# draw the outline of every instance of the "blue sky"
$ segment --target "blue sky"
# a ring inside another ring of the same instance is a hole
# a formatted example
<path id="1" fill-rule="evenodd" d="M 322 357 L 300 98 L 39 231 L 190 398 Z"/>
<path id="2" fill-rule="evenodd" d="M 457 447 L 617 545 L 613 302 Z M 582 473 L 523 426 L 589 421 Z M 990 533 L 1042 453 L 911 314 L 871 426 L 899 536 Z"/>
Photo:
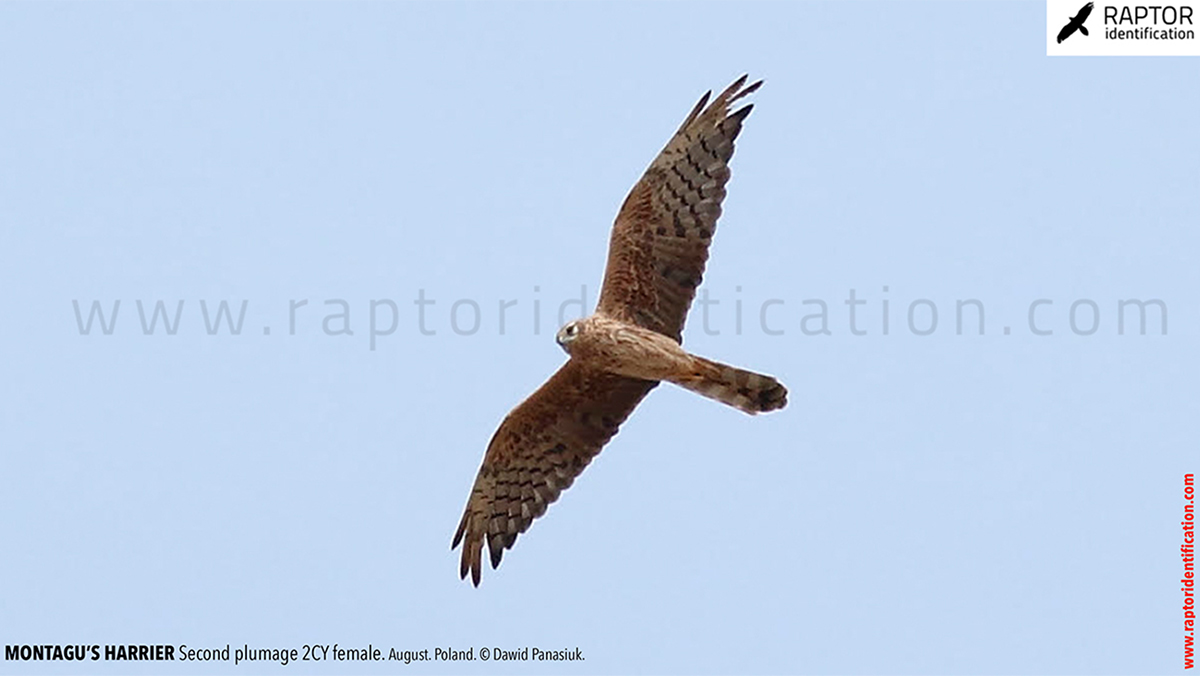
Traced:
<path id="1" fill-rule="evenodd" d="M 7 644 L 126 643 L 277 648 L 317 643 L 390 649 L 580 647 L 584 663 L 263 664 L 0 663 L 1 672 L 580 673 L 1173 673 L 1182 670 L 1182 474 L 1196 471 L 1200 194 L 1199 61 L 1180 58 L 1046 58 L 1043 3 L 770 3 L 756 4 L 75 3 L 0 4 L 0 283 L 6 292 L 0 331 L 0 435 L 5 489 L 0 493 L 0 639 Z M 706 278 L 708 325 L 694 309 L 684 345 L 701 354 L 778 376 L 792 391 L 784 412 L 752 418 L 668 385 L 656 389 L 571 489 L 475 589 L 461 582 L 449 543 L 491 432 L 566 357 L 552 340 L 564 301 L 596 302 L 610 224 L 625 194 L 704 90 L 722 88 L 744 72 L 766 79 L 740 139 Z M 146 333 L 137 302 L 149 320 L 159 300 L 176 326 Z M 96 301 L 112 324 L 81 333 L 74 302 L 84 321 Z M 206 328 L 224 301 L 240 330 Z M 811 335 L 813 322 L 824 302 L 829 334 Z M 1142 336 L 1136 301 L 1152 301 Z"/>

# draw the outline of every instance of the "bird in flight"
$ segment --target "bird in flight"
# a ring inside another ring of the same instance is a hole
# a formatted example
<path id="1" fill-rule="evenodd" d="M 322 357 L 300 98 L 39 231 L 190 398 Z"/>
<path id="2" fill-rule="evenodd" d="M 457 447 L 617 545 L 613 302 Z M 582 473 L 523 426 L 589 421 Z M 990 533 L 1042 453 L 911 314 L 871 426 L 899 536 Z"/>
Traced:
<path id="1" fill-rule="evenodd" d="M 751 414 L 784 408 L 788 391 L 776 379 L 692 355 L 681 348 L 682 332 L 689 307 L 700 283 L 729 177 L 734 142 L 753 106 L 748 104 L 730 113 L 730 105 L 760 88 L 761 80 L 747 86 L 744 75 L 709 103 L 711 91 L 703 96 L 625 199 L 612 228 L 606 269 L 597 308 L 591 316 L 565 324 L 555 338 L 570 358 L 549 380 L 508 414 L 490 441 L 450 549 L 462 546 L 460 578 L 470 575 L 475 586 L 480 582 L 483 545 L 486 541 L 493 569 L 499 565 L 503 554 L 585 469 L 647 393 L 664 380 Z"/>
<path id="2" fill-rule="evenodd" d="M 1078 12 L 1060 31 L 1057 36 L 1057 42 L 1061 43 L 1070 36 L 1077 30 L 1085 36 L 1089 35 L 1088 31 L 1084 25 L 1094 6 L 1094 2 L 1087 2 Z"/>

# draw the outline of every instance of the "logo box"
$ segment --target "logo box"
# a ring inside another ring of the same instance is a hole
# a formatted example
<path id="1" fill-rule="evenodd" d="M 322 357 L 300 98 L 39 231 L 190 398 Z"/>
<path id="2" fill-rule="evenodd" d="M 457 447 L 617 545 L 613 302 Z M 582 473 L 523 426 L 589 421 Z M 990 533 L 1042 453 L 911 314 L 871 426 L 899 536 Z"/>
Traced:
<path id="1" fill-rule="evenodd" d="M 1119 2 L 1072 0 L 1047 0 L 1046 36 L 1048 56 L 1200 56 L 1200 0 L 1180 2 Z"/>

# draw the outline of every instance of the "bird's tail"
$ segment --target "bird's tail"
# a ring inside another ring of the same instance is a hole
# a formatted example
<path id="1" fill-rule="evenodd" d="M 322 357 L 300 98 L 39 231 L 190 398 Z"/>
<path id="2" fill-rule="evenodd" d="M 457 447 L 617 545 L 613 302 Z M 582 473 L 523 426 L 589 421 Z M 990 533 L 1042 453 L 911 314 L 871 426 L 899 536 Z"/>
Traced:
<path id="1" fill-rule="evenodd" d="M 699 394 L 734 407 L 751 415 L 783 408 L 786 404 L 787 389 L 773 377 L 748 371 L 692 355 L 694 369 L 687 375 L 671 378 L 671 382 Z"/>
<path id="2" fill-rule="evenodd" d="M 1079 28 L 1080 33 L 1085 36 L 1089 36 L 1089 32 L 1088 32 L 1087 28 L 1081 25 Z"/>

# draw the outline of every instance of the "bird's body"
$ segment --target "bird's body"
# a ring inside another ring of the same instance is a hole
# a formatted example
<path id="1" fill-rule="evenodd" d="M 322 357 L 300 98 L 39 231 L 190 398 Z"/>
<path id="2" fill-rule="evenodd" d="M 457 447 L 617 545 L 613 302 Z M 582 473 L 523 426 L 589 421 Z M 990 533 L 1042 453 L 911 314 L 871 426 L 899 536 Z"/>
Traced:
<path id="1" fill-rule="evenodd" d="M 596 313 L 585 319 L 570 323 L 559 332 L 558 341 L 571 356 L 603 371 L 631 378 L 649 381 L 668 381 L 751 414 L 773 410 L 786 405 L 786 389 L 772 377 L 754 373 L 702 358 L 685 351 L 679 343 L 664 335 L 627 322 Z"/>
<path id="2" fill-rule="evenodd" d="M 558 341 L 573 359 L 579 359 L 601 370 L 632 378 L 657 381 L 669 380 L 674 376 L 692 370 L 692 357 L 677 343 L 665 335 L 598 313 L 566 325 L 559 333 Z M 568 336 L 567 329 L 573 326 L 576 330 Z"/>
<path id="3" fill-rule="evenodd" d="M 685 317 L 703 273 L 730 174 L 728 167 L 738 133 L 752 105 L 730 112 L 729 104 L 757 90 L 761 81 L 745 87 L 745 75 L 706 105 L 711 92 L 702 98 L 626 198 L 613 227 L 604 282 L 596 310 L 590 317 L 565 324 L 556 337 L 571 358 L 541 387 L 508 414 L 490 442 L 451 547 L 463 546 L 459 575 L 479 584 L 485 540 L 493 567 L 498 566 L 503 553 L 579 475 L 648 392 L 664 380 L 752 414 L 785 407 L 787 389 L 772 377 L 747 371 L 689 354 L 681 346 Z"/>

